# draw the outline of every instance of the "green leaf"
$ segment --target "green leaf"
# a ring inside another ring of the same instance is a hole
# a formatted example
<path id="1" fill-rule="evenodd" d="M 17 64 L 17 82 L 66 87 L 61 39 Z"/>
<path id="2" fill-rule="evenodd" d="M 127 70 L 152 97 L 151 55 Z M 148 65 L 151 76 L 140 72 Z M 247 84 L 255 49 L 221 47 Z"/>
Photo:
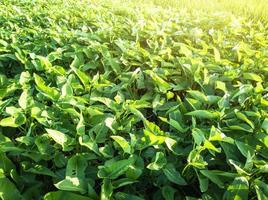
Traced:
<path id="1" fill-rule="evenodd" d="M 153 170 L 159 170 L 165 166 L 167 161 L 166 160 L 165 156 L 163 152 L 157 152 L 154 158 L 153 159 L 152 163 L 148 164 L 147 167 L 148 169 Z"/>
<path id="2" fill-rule="evenodd" d="M 112 184 L 110 180 L 105 178 L 103 181 L 101 188 L 101 200 L 110 200 L 113 192 L 113 188 Z"/>
<path id="3" fill-rule="evenodd" d="M 24 124 L 26 122 L 26 118 L 24 114 L 20 113 L 18 114 L 15 115 L 15 116 L 4 118 L 0 121 L 0 126 L 7 127 L 15 127 L 15 128 L 20 126 Z"/>
<path id="4" fill-rule="evenodd" d="M 143 172 L 144 166 L 144 162 L 142 158 L 141 157 L 137 157 L 135 163 L 129 166 L 129 167 L 126 172 L 126 176 L 131 179 L 134 180 L 138 179 L 142 174 Z"/>
<path id="5" fill-rule="evenodd" d="M 84 85 L 85 89 L 89 89 L 90 87 L 90 85 L 89 84 L 91 79 L 90 79 L 89 75 L 88 75 L 84 72 L 77 68 L 83 63 L 80 63 L 80 61 L 78 57 L 76 56 L 74 60 L 71 64 L 70 67 L 74 72 L 80 80 L 83 85 Z"/>
<path id="6" fill-rule="evenodd" d="M 180 43 L 180 48 L 179 53 L 185 55 L 187 57 L 192 57 L 192 52 L 188 47 L 188 45 L 183 44 L 185 43 Z"/>
<path id="7" fill-rule="evenodd" d="M 219 129 L 215 128 L 215 126 L 212 126 L 210 130 L 209 142 L 210 141 L 222 141 L 226 138 L 227 138 L 225 134 L 220 131 Z"/>
<path id="8" fill-rule="evenodd" d="M 4 170 L 0 168 L 0 179 L 3 178 L 5 178 Z"/>
<path id="9" fill-rule="evenodd" d="M 201 92 L 197 90 L 188 90 L 187 93 L 191 95 L 191 96 L 197 100 L 202 101 L 200 102 L 207 103 L 208 101 L 208 97 Z"/>
<path id="10" fill-rule="evenodd" d="M 199 187 L 201 192 L 206 192 L 208 189 L 209 183 L 208 178 L 203 175 L 204 174 L 198 173 L 197 174 L 197 175 L 199 183 Z"/>
<path id="11" fill-rule="evenodd" d="M 59 99 L 60 95 L 60 93 L 56 90 L 58 89 L 47 86 L 45 82 L 39 75 L 35 74 L 34 73 L 34 78 L 38 91 L 39 89 L 42 93 L 43 94 L 47 97 L 53 100 L 57 101 Z"/>
<path id="12" fill-rule="evenodd" d="M 231 200 L 235 199 L 236 200 L 247 200 L 248 198 L 249 188 L 249 184 L 246 178 L 244 177 L 236 177 L 231 185 L 228 186 L 227 190 L 224 195 L 224 199 Z"/>
<path id="13" fill-rule="evenodd" d="M 145 120 L 144 123 L 144 125 L 146 129 L 147 130 L 151 132 L 156 135 L 163 135 L 164 133 L 160 128 L 159 126 L 158 126 L 154 123 L 147 120 Z"/>
<path id="14" fill-rule="evenodd" d="M 253 90 L 253 86 L 248 84 L 246 85 L 241 85 L 238 91 L 232 96 L 231 100 L 232 100 L 242 95 L 247 94 L 251 94 L 252 90 Z"/>
<path id="15" fill-rule="evenodd" d="M 183 177 L 181 175 L 175 168 L 173 164 L 170 163 L 166 165 L 163 169 L 164 174 L 165 174 L 169 181 L 170 181 L 176 184 L 181 185 L 187 185 L 187 183 Z"/>
<path id="16" fill-rule="evenodd" d="M 178 152 L 176 152 L 176 148 L 178 143 L 177 142 L 177 141 L 171 138 L 166 137 L 165 139 L 165 143 L 169 150 L 173 152 L 174 154 L 178 154 Z"/>
<path id="17" fill-rule="evenodd" d="M 87 162 L 83 155 L 78 154 L 73 156 L 68 160 L 66 171 L 66 177 L 74 177 L 82 179 L 85 178 L 85 170 L 87 166 Z"/>
<path id="18" fill-rule="evenodd" d="M 268 135 L 268 118 L 265 118 L 263 122 L 262 123 L 261 127 L 264 131 L 265 129 L 265 131 Z"/>
<path id="19" fill-rule="evenodd" d="M 216 62 L 219 62 L 221 59 L 220 53 L 218 49 L 214 47 L 213 46 L 214 54 L 214 58 Z"/>
<path id="20" fill-rule="evenodd" d="M 57 191 L 55 192 L 50 192 L 48 193 L 44 196 L 44 200 L 64 200 L 62 199 L 67 200 L 94 200 L 88 197 L 84 196 L 69 192 L 63 191 Z"/>
<path id="21" fill-rule="evenodd" d="M 205 176 L 220 187 L 220 188 L 224 188 L 224 182 L 219 178 L 221 177 L 216 176 L 218 175 L 208 170 L 200 170 L 201 174 L 203 174 Z"/>
<path id="22" fill-rule="evenodd" d="M 81 136 L 84 135 L 85 135 L 85 127 L 84 120 L 82 112 L 80 114 L 80 118 L 78 123 L 76 127 L 77 134 Z"/>
<path id="23" fill-rule="evenodd" d="M 167 137 L 163 136 L 159 136 L 154 134 L 151 132 L 147 130 L 143 130 L 144 132 L 145 137 L 141 139 L 143 139 L 143 142 L 144 140 L 147 144 L 148 142 L 148 146 L 154 145 L 158 145 L 163 144 L 166 140 Z"/>
<path id="24" fill-rule="evenodd" d="M 23 91 L 18 101 L 20 107 L 25 110 L 29 107 L 31 102 L 30 103 L 31 98 L 30 97 L 29 90 L 23 90 Z"/>
<path id="25" fill-rule="evenodd" d="M 227 91 L 226 86 L 226 84 L 224 82 L 220 81 L 216 81 L 216 85 L 215 88 L 223 91 L 224 92 L 226 92 Z"/>
<path id="26" fill-rule="evenodd" d="M 92 101 L 96 101 L 100 102 L 104 104 L 109 108 L 113 110 L 117 110 L 116 111 L 118 110 L 117 103 L 109 98 L 103 97 L 91 97 L 90 101 L 91 100 Z"/>
<path id="27" fill-rule="evenodd" d="M 8 178 L 2 178 L 4 177 L 0 178 L 0 198 L 3 200 L 22 200 L 24 199 L 21 195 L 17 188 Z"/>
<path id="28" fill-rule="evenodd" d="M 38 164 L 32 166 L 28 166 L 26 163 L 22 163 L 22 167 L 24 168 L 24 171 L 29 172 L 35 174 L 40 174 L 42 175 L 54 177 L 54 178 L 57 177 L 54 172 L 53 172 L 49 169 L 46 167 L 42 165 L 38 165 Z"/>
<path id="29" fill-rule="evenodd" d="M 251 128 L 254 129 L 255 127 L 253 123 L 245 116 L 247 115 L 245 115 L 241 112 L 240 112 L 237 110 L 235 110 L 236 117 L 241 120 L 242 120 L 248 124 L 248 126 L 249 124 Z"/>
<path id="30" fill-rule="evenodd" d="M 115 189 L 126 186 L 127 185 L 134 184 L 132 183 L 136 183 L 139 182 L 129 178 L 122 178 L 120 179 L 115 181 L 114 180 L 112 184 L 114 188 Z"/>
<path id="31" fill-rule="evenodd" d="M 87 191 L 87 187 L 86 183 L 82 180 L 79 179 L 75 177 L 66 177 L 65 179 L 53 185 L 57 188 L 61 190 L 67 191 L 80 192 L 81 194 L 85 194 Z"/>
<path id="32" fill-rule="evenodd" d="M 250 155 L 254 155 L 255 150 L 249 145 L 243 142 L 237 141 L 236 139 L 235 143 L 242 155 L 246 157 L 248 156 L 248 153 L 250 153 Z"/>
<path id="33" fill-rule="evenodd" d="M 24 86 L 25 84 L 29 83 L 31 79 L 31 74 L 27 71 L 25 71 L 21 73 L 20 76 L 19 81 L 20 85 Z"/>
<path id="34" fill-rule="evenodd" d="M 131 148 L 129 144 L 123 137 L 119 136 L 111 136 L 112 140 L 113 139 L 118 143 L 125 153 L 131 154 Z"/>
<path id="35" fill-rule="evenodd" d="M 215 147 L 210 141 L 206 140 L 204 142 L 204 146 L 205 148 L 216 152 L 219 153 L 221 152 L 221 150 Z"/>
<path id="36" fill-rule="evenodd" d="M 46 130 L 48 134 L 54 141 L 62 146 L 63 151 L 70 151 L 72 149 L 71 145 L 73 144 L 74 140 L 67 135 L 59 131 L 51 129 L 46 129 Z"/>
<path id="37" fill-rule="evenodd" d="M 7 137 L 1 134 L 0 135 L 0 152 L 5 152 L 10 150 L 11 149 L 16 149 L 16 148 L 12 141 Z M 3 153 L 0 153 L 0 157 L 2 154 Z M 0 164 L 0 167 L 1 168 L 4 168 L 2 167 L 1 166 Z M 1 160 L 3 159 L 2 157 Z"/>
<path id="38" fill-rule="evenodd" d="M 49 60 L 45 57 L 37 55 L 39 56 L 36 56 L 34 55 L 32 56 L 37 59 L 33 60 L 32 61 L 32 62 L 35 67 L 37 71 L 41 71 L 45 70 L 51 72 L 52 70 L 52 65 Z"/>
<path id="39" fill-rule="evenodd" d="M 220 117 L 220 113 L 218 112 L 203 110 L 197 110 L 193 111 L 185 114 L 188 115 L 199 118 L 206 119 L 218 119 Z"/>
<path id="40" fill-rule="evenodd" d="M 54 185 L 59 189 L 69 191 L 74 191 L 79 192 L 83 194 L 87 192 L 87 187 L 88 187 L 84 179 L 85 179 L 85 170 L 87 166 L 87 163 L 85 159 L 82 155 L 77 154 L 77 155 L 72 156 L 68 161 L 66 169 L 66 175 L 65 179 L 61 181 Z"/>
<path id="41" fill-rule="evenodd" d="M 3 154 L 0 150 L 0 169 L 1 169 L 6 173 L 10 173 L 12 169 L 15 169 L 16 168 L 14 164 L 12 162 L 6 155 L 4 152 Z M 0 143 L 0 146 L 2 146 L 2 143 Z"/>
<path id="42" fill-rule="evenodd" d="M 254 182 L 254 186 L 256 191 L 258 200 L 263 200 L 268 198 L 268 184 L 260 180 L 257 180 L 257 178 Z"/>
<path id="43" fill-rule="evenodd" d="M 107 63 L 111 66 L 112 70 L 117 74 L 119 74 L 121 71 L 120 66 L 117 59 L 115 58 L 114 58 L 108 57 L 110 58 L 106 58 Z"/>
<path id="44" fill-rule="evenodd" d="M 167 123 L 173 127 L 177 130 L 182 133 L 184 133 L 189 129 L 187 128 L 183 128 L 181 124 L 177 121 L 171 118 L 169 121 L 165 118 L 161 117 L 159 117 L 162 121 Z"/>
<path id="45" fill-rule="evenodd" d="M 84 146 L 96 153 L 97 155 L 101 155 L 100 154 L 98 147 L 98 146 L 95 140 L 91 139 L 89 136 L 85 135 L 81 136 L 79 138 L 79 144 L 82 146 Z"/>
<path id="46" fill-rule="evenodd" d="M 199 146 L 206 140 L 205 135 L 203 131 L 197 128 L 193 128 L 195 129 L 192 129 L 192 133 L 194 140 L 196 144 L 197 145 Z"/>
<path id="47" fill-rule="evenodd" d="M 113 163 L 105 165 L 100 168 L 98 172 L 98 177 L 100 178 L 104 178 L 115 179 L 119 176 L 125 173 L 130 166 L 131 165 L 135 162 L 134 158 L 133 157 L 129 157 L 131 158 L 123 160 L 115 161 Z"/>
<path id="48" fill-rule="evenodd" d="M 237 175 L 233 173 L 219 171 L 217 170 L 200 170 L 201 174 L 202 174 L 218 186 L 218 187 L 223 188 L 225 187 L 224 180 L 224 178 L 227 178 L 228 179 L 236 177 Z"/>
<path id="49" fill-rule="evenodd" d="M 238 175 L 246 176 L 250 176 L 250 174 L 245 171 L 245 170 L 240 167 L 241 164 L 240 163 L 235 161 L 231 159 L 228 159 L 228 162 L 234 167 L 237 172 Z"/>
<path id="50" fill-rule="evenodd" d="M 127 200 L 125 199 L 132 200 L 144 200 L 144 198 L 139 197 L 135 195 L 125 193 L 121 192 L 117 192 L 115 195 L 115 199 L 118 200 Z"/>
<path id="51" fill-rule="evenodd" d="M 91 184 L 89 182 L 88 184 L 88 196 L 93 199 L 95 200 L 99 199 L 98 195 Z"/>
<path id="52" fill-rule="evenodd" d="M 164 186 L 163 188 L 162 186 L 161 193 L 162 191 L 162 196 L 163 196 L 165 200 L 174 200 L 174 197 L 176 190 L 170 186 Z"/>
<path id="53" fill-rule="evenodd" d="M 115 118 L 113 117 L 107 117 L 105 120 L 105 124 L 115 135 L 116 131 L 115 129 L 114 126 L 116 122 Z"/>
<path id="54" fill-rule="evenodd" d="M 256 133 L 256 138 L 264 144 L 267 149 L 268 147 L 268 135 L 264 133 L 258 133 L 257 135 Z"/>
<path id="55" fill-rule="evenodd" d="M 170 84 L 157 75 L 157 74 L 150 70 L 146 70 L 145 73 L 147 73 L 153 80 L 158 86 L 160 90 L 160 91 L 165 93 L 166 91 L 171 89 L 171 88 Z"/>
<path id="56" fill-rule="evenodd" d="M 241 124 L 237 123 L 237 125 L 230 125 L 227 127 L 231 130 L 236 130 L 248 132 L 252 133 L 253 131 L 253 129 L 249 126 L 247 124 L 239 123 Z"/>
<path id="57" fill-rule="evenodd" d="M 73 88 L 72 88 L 70 83 L 69 82 L 68 80 L 62 87 L 61 90 L 62 97 L 63 97 L 67 98 L 65 97 L 70 98 L 73 96 Z"/>
<path id="58" fill-rule="evenodd" d="M 248 80 L 252 80 L 258 82 L 262 82 L 263 81 L 261 77 L 258 75 L 254 73 L 243 73 L 243 78 Z"/>
<path id="59" fill-rule="evenodd" d="M 146 119 L 140 111 L 133 106 L 132 105 L 128 105 L 130 106 L 127 106 L 127 109 L 136 116 L 143 120 L 147 120 Z"/>

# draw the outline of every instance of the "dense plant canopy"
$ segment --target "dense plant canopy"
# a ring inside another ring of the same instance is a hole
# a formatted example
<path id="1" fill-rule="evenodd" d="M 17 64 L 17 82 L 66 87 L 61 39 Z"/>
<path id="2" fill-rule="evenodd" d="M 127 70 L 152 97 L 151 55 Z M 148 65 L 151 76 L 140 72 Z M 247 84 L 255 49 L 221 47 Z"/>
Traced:
<path id="1" fill-rule="evenodd" d="M 252 20 L 247 17 L 238 17 L 229 13 L 211 13 L 164 8 L 157 6 L 99 4 L 82 1 L 19 1 L 5 0 L 0 2 L 0 186 L 0 199 L 7 200 L 101 200 L 184 199 L 201 199 L 205 200 L 224 199 L 268 199 L 268 82 L 268 28 L 264 21 Z"/>

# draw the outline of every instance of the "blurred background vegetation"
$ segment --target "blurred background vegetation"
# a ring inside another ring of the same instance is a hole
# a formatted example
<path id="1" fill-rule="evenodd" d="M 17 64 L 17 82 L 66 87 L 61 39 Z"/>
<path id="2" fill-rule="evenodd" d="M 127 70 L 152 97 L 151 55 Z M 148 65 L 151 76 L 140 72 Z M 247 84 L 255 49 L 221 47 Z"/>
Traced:
<path id="1" fill-rule="evenodd" d="M 112 0 L 114 1 L 106 0 L 92 0 L 91 2 L 99 4 L 104 2 L 107 6 L 107 2 L 110 2 L 110 5 L 120 6 L 121 5 L 132 4 L 135 6 L 144 6 L 142 5 L 151 6 L 158 6 L 173 9 L 180 9 L 178 10 L 184 9 L 190 12 L 198 10 L 198 11 L 211 12 L 215 13 L 216 12 L 227 12 L 239 16 L 247 17 L 256 20 L 261 20 L 268 21 L 268 0 Z"/>

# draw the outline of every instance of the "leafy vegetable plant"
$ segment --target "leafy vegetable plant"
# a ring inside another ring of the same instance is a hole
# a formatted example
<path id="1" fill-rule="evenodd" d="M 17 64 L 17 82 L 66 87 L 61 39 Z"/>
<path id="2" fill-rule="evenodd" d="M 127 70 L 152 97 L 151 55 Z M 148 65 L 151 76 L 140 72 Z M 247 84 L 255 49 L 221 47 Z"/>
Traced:
<path id="1" fill-rule="evenodd" d="M 149 199 L 160 200 L 193 199 L 212 200 L 216 199 L 237 200 L 256 199 L 261 200 L 268 199 L 268 50 L 268 28 L 264 21 L 252 20 L 248 17 L 239 17 L 229 13 L 221 13 L 215 14 L 164 8 L 159 6 L 147 7 L 129 2 L 124 4 L 98 3 L 89 1 L 37 0 L 31 1 L 1 0 L 0 5 L 0 185 L 0 199 L 5 200 L 122 200 L 129 199 L 136 200 Z"/>

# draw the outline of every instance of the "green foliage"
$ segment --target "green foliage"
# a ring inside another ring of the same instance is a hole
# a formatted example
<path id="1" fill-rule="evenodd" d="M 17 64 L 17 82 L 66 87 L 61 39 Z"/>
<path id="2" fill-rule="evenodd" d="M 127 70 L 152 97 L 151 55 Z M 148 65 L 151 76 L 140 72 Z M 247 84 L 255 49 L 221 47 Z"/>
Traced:
<path id="1" fill-rule="evenodd" d="M 262 200 L 268 198 L 268 73 L 268 28 L 264 20 L 249 14 L 241 15 L 241 9 L 236 15 L 229 12 L 213 13 L 212 10 L 227 1 L 214 1 L 212 8 L 204 9 L 204 0 L 195 1 L 203 3 L 199 11 L 190 9 L 189 0 L 182 10 L 179 3 L 155 0 L 142 4 L 143 0 L 135 1 L 117 1 L 31 0 L 2 0 L 0 4 L 0 177 L 0 199 L 7 200 L 86 200 L 163 199 L 167 200 L 186 199 L 218 200 L 223 199 L 255 199 Z M 230 11 L 237 8 L 233 0 L 234 6 Z"/>

